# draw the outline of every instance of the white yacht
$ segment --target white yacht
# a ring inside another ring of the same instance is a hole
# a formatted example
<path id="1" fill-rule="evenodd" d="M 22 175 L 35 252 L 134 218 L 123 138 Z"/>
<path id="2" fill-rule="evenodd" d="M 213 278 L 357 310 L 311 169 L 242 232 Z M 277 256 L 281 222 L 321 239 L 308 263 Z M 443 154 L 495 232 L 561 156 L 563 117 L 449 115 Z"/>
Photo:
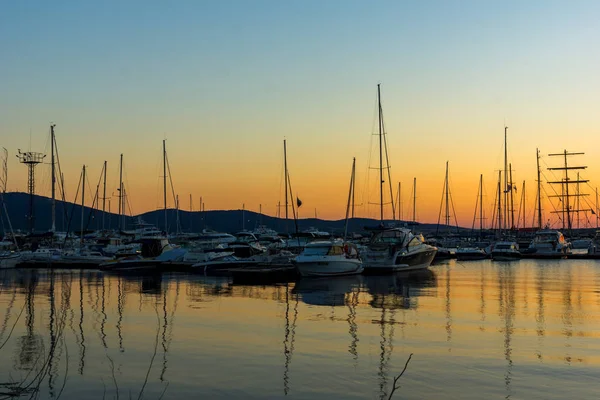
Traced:
<path id="1" fill-rule="evenodd" d="M 570 253 L 570 244 L 559 230 L 541 230 L 536 233 L 534 238 L 527 249 L 527 253 L 532 255 L 534 257 L 564 257 Z"/>
<path id="2" fill-rule="evenodd" d="M 114 258 L 103 255 L 101 252 L 96 251 L 92 251 L 84 249 L 79 249 L 72 251 L 65 251 L 62 255 L 59 262 L 70 264 L 93 265 L 99 265 L 107 262 L 112 260 Z"/>
<path id="3" fill-rule="evenodd" d="M 5 269 L 14 268 L 22 261 L 19 253 L 7 251 L 5 252 L 0 253 L 0 269 Z"/>
<path id="4" fill-rule="evenodd" d="M 331 276 L 360 274 L 363 270 L 362 262 L 355 247 L 349 244 L 345 244 L 341 241 L 317 241 L 307 244 L 301 254 L 294 259 L 293 262 L 301 276 L 305 277 L 312 276 Z"/>
<path id="5" fill-rule="evenodd" d="M 499 261 L 506 261 L 517 260 L 521 258 L 521 254 L 519 251 L 519 246 L 516 242 L 502 241 L 496 243 L 492 249 L 491 254 L 492 260 Z"/>
<path id="6" fill-rule="evenodd" d="M 436 255 L 437 248 L 433 246 L 425 244 L 422 236 L 413 234 L 409 229 L 403 228 L 380 228 L 372 237 L 365 251 L 361 255 L 363 262 L 365 273 L 386 273 L 400 271 L 408 271 L 428 268 Z"/>

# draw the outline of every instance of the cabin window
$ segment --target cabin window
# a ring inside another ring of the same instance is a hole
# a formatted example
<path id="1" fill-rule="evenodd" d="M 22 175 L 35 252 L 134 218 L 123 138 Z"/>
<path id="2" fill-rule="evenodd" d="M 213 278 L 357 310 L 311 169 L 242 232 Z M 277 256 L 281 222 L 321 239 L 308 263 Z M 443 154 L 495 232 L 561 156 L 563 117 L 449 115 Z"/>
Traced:
<path id="1" fill-rule="evenodd" d="M 417 246 L 423 243 L 416 237 L 413 237 L 408 244 L 408 247 L 412 247 Z"/>
<path id="2" fill-rule="evenodd" d="M 328 255 L 341 255 L 343 254 L 343 250 L 341 246 L 332 246 L 329 250 L 327 254 Z"/>
<path id="3" fill-rule="evenodd" d="M 304 255 L 307 256 L 323 256 L 327 254 L 329 249 L 328 247 L 305 247 L 304 251 Z"/>

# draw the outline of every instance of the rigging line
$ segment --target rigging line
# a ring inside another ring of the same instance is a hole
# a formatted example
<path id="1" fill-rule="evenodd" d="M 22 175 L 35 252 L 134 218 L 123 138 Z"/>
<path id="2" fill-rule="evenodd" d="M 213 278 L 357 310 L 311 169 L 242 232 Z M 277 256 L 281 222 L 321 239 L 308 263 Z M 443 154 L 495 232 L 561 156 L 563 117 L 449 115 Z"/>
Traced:
<path id="1" fill-rule="evenodd" d="M 83 171 L 82 171 L 79 179 L 76 193 L 75 197 L 75 201 L 72 204 L 71 211 L 71 215 L 69 216 L 65 238 L 63 242 L 63 247 L 65 247 L 69 234 L 71 224 L 74 213 L 74 208 L 76 204 L 79 193 L 80 187 L 81 187 L 81 183 L 83 176 Z"/>
<path id="2" fill-rule="evenodd" d="M 450 203 L 451 205 L 453 216 L 454 214 L 455 225 L 457 229 L 457 234 L 459 230 L 458 220 L 457 222 L 457 217 L 453 200 L 452 192 L 449 190 Z"/>
<path id="3" fill-rule="evenodd" d="M 471 233 L 475 232 L 474 231 L 478 207 L 479 205 L 479 198 L 481 193 L 479 192 L 482 190 L 481 186 L 483 185 L 479 185 L 479 189 L 477 194 L 476 203 L 474 211 L 474 215 L 473 217 Z"/>
<path id="4" fill-rule="evenodd" d="M 92 216 L 94 216 L 96 211 L 95 206 L 99 206 L 98 205 L 97 203 L 99 199 L 99 191 L 100 185 L 102 181 L 103 176 L 105 167 L 103 162 L 102 170 L 101 170 L 97 185 L 95 194 L 90 211 L 88 215 L 88 220 L 86 226 L 86 230 L 88 229 L 92 219 Z M 90 194 L 91 192 L 91 187 L 90 189 Z M 89 184 L 89 180 L 88 178 L 88 182 Z"/>
<path id="5" fill-rule="evenodd" d="M 395 220 L 396 211 L 395 209 L 393 191 L 392 187 L 391 172 L 391 167 L 389 163 L 388 149 L 387 140 L 387 135 L 383 115 L 383 111 L 380 106 L 381 123 L 382 127 L 382 133 L 385 151 L 386 161 L 386 166 L 388 178 L 390 193 L 391 202 L 392 210 L 392 220 Z"/>
<path id="6" fill-rule="evenodd" d="M 494 201 L 492 211 L 493 209 L 492 216 L 492 221 L 491 228 L 492 230 L 496 228 L 496 215 L 497 207 L 496 207 L 498 202 L 499 192 L 498 187 L 495 191 Z"/>
<path id="7" fill-rule="evenodd" d="M 172 179 L 172 175 L 170 169 L 170 161 L 169 163 L 168 153 L 166 154 L 167 166 L 167 170 L 171 188 L 174 204 L 176 203 L 176 196 Z"/>
<path id="8" fill-rule="evenodd" d="M 561 222 L 563 221 L 560 215 L 561 215 L 556 208 L 552 202 L 549 202 L 552 207 L 552 208 L 555 212 L 558 217 L 559 221 Z M 545 194 L 547 198 L 549 197 L 546 191 L 545 187 L 542 187 Z"/>
<path id="9" fill-rule="evenodd" d="M 437 225 L 436 232 L 436 236 L 438 235 L 441 221 L 442 210 L 444 202 L 444 196 L 446 189 L 446 185 L 447 183 L 445 178 L 443 186 L 441 199 Z"/>
<path id="10" fill-rule="evenodd" d="M 373 147 L 373 141 L 375 136 L 375 127 L 378 120 L 378 114 L 379 110 L 378 103 L 378 98 L 376 94 L 375 101 L 373 107 L 373 111 L 371 131 L 369 143 L 369 153 L 366 167 L 365 172 L 365 185 L 364 183 L 361 199 L 361 204 L 363 204 L 366 209 L 367 216 L 371 217 L 370 213 L 369 200 L 370 188 L 371 180 L 369 171 L 371 168 L 372 157 Z"/>

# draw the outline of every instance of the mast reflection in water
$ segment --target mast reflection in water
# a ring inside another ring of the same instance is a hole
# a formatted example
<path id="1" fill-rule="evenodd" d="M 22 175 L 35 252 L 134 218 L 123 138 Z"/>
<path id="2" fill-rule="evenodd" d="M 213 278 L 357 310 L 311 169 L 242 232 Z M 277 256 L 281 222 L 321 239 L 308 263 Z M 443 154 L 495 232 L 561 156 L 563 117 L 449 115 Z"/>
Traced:
<path id="1" fill-rule="evenodd" d="M 141 276 L 118 276 L 92 271 L 0 270 L 0 357 L 0 392 L 6 396 L 56 399 L 105 398 L 279 398 L 389 398 L 393 377 L 399 374 L 409 353 L 415 353 L 395 395 L 401 398 L 526 398 L 531 399 L 598 398 L 598 388 L 588 384 L 591 377 L 600 375 L 600 270 L 594 261 L 551 260 L 547 261 L 522 260 L 515 263 L 496 263 L 486 260 L 460 264 L 450 261 L 417 275 L 354 276 L 325 279 L 306 279 L 284 285 L 237 285 L 227 279 L 180 274 Z"/>

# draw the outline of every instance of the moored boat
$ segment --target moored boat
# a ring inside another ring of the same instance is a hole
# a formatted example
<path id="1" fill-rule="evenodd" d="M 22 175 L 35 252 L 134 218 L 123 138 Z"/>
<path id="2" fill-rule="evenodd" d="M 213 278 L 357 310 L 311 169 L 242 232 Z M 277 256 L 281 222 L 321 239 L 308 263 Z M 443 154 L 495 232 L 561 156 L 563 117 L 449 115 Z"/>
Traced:
<path id="1" fill-rule="evenodd" d="M 499 261 L 508 261 L 517 260 L 521 258 L 521 254 L 519 251 L 519 246 L 516 242 L 502 241 L 495 244 L 491 252 L 492 260 Z"/>
<path id="2" fill-rule="evenodd" d="M 363 270 L 362 262 L 359 257 L 356 248 L 349 244 L 345 244 L 341 241 L 317 241 L 307 244 L 301 254 L 292 261 L 301 276 L 305 277 L 322 276 L 334 276 L 360 274 Z"/>
<path id="3" fill-rule="evenodd" d="M 375 233 L 372 238 L 363 254 L 361 254 L 365 273 L 387 273 L 399 271 L 408 271 L 428 268 L 431 264 L 437 252 L 437 248 L 426 244 L 420 235 L 416 236 L 409 230 L 405 228 L 381 228 L 380 231 Z"/>
<path id="4" fill-rule="evenodd" d="M 458 261 L 482 260 L 483 259 L 489 258 L 490 255 L 483 249 L 475 247 L 465 247 L 463 248 L 458 248 L 456 251 L 456 257 Z"/>

